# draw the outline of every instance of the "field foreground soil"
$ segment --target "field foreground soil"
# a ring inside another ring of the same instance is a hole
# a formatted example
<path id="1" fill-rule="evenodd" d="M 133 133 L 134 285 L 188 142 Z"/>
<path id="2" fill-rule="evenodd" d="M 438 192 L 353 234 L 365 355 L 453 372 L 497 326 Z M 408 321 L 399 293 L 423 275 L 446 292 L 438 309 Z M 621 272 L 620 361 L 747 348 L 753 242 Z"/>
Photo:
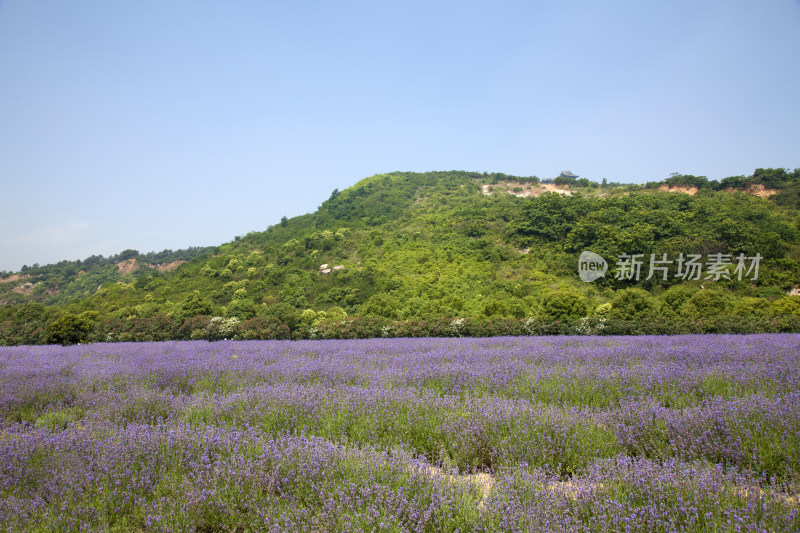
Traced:
<path id="1" fill-rule="evenodd" d="M 0 529 L 10 531 L 388 531 L 397 532 L 460 531 L 800 531 L 800 335 L 630 337 L 514 337 L 467 339 L 406 339 L 133 343 L 0 348 Z"/>

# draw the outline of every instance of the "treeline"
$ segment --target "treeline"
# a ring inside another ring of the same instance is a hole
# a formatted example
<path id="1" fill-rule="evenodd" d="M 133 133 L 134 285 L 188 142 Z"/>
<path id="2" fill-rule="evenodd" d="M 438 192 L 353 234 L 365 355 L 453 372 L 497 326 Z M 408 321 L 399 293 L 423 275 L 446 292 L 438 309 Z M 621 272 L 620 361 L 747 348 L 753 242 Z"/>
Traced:
<path id="1" fill-rule="evenodd" d="M 800 312 L 800 296 L 791 296 L 800 285 L 800 209 L 749 194 L 732 194 L 705 184 L 694 196 L 639 186 L 611 187 L 571 187 L 572 196 L 548 193 L 535 197 L 518 197 L 501 190 L 488 195 L 482 186 L 493 181 L 522 182 L 536 177 L 456 172 L 396 173 L 373 176 L 344 191 L 334 191 L 315 213 L 289 219 L 214 248 L 141 255 L 133 249 L 114 256 L 28 269 L 22 276 L 0 279 L 0 317 L 0 342 L 7 344 L 60 342 L 59 327 L 76 329 L 80 340 L 182 338 L 215 338 L 222 334 L 239 338 L 335 336 L 350 323 L 359 331 L 376 322 L 394 335 L 441 334 L 441 325 L 461 318 L 471 325 L 521 323 L 531 318 L 541 324 L 570 324 L 599 319 L 637 331 L 648 331 L 649 323 L 670 324 L 669 330 L 690 332 L 693 323 L 748 323 L 739 328 L 771 331 Z M 716 279 L 680 277 L 674 264 L 668 276 L 649 276 L 645 264 L 640 280 L 617 279 L 614 262 L 622 254 L 676 258 L 683 254 L 760 257 L 758 275 L 737 276 L 733 262 Z M 800 172 L 761 168 L 743 181 L 790 192 Z M 577 277 L 578 256 L 587 249 L 609 260 L 609 270 L 603 278 L 586 284 Z M 187 262 L 170 273 L 146 266 L 170 260 Z M 707 180 L 675 174 L 663 184 L 697 184 Z M 116 264 L 135 260 L 138 269 L 122 274 Z"/>
<path id="2" fill-rule="evenodd" d="M 29 290 L 14 292 L 15 284 L 2 282 L 12 275 L 7 272 L 0 273 L 0 301 L 13 304 L 31 302 L 40 302 L 52 305 L 57 305 L 91 296 L 103 284 L 121 281 L 134 281 L 137 277 L 145 275 L 156 276 L 164 276 L 159 267 L 172 263 L 187 262 L 211 253 L 215 247 L 192 247 L 175 251 L 168 249 L 158 252 L 141 253 L 136 250 L 130 249 L 110 256 L 94 255 L 82 260 L 70 261 L 63 261 L 53 264 L 41 266 L 37 264 L 23 266 L 18 274 L 21 278 L 20 283 L 29 283 Z M 135 260 L 135 272 L 120 271 L 117 266 L 120 262 Z"/>
<path id="3" fill-rule="evenodd" d="M 489 319 L 452 319 L 392 321 L 377 317 L 356 317 L 324 322 L 310 328 L 300 328 L 292 332 L 287 325 L 277 320 L 261 317 L 243 321 L 233 318 L 214 317 L 202 315 L 180 322 L 162 315 L 139 319 L 94 322 L 87 316 L 65 315 L 47 325 L 42 324 L 28 329 L 13 330 L 4 328 L 0 345 L 65 344 L 108 342 L 153 342 L 173 340 L 202 340 L 213 341 L 225 339 L 243 340 L 358 339 L 379 337 L 390 338 L 429 337 L 464 337 L 574 335 L 646 335 L 715 334 L 800 333 L 800 316 L 762 317 L 743 320 L 737 317 L 723 316 L 700 320 L 671 317 L 656 317 L 651 321 L 632 321 L 613 318 L 590 317 L 578 320 L 541 321 L 532 318 L 526 319 L 493 318 Z"/>
<path id="4" fill-rule="evenodd" d="M 641 289 L 618 290 L 612 301 L 589 311 L 578 293 L 571 291 L 555 291 L 549 294 L 542 313 L 536 317 L 483 316 L 476 318 L 432 318 L 394 319 L 375 313 L 349 318 L 341 308 L 318 313 L 310 309 L 301 312 L 286 304 L 277 304 L 264 308 L 264 315 L 241 319 L 234 314 L 223 316 L 196 314 L 182 318 L 157 314 L 145 317 L 105 318 L 94 310 L 76 314 L 37 304 L 0 308 L 0 345 L 103 342 L 140 342 L 145 341 L 242 339 L 250 340 L 291 339 L 347 339 L 377 337 L 442 337 L 520 335 L 645 335 L 656 334 L 800 332 L 800 297 L 788 296 L 772 301 L 761 298 L 748 297 L 733 301 L 723 293 L 714 290 L 693 292 L 679 285 L 658 302 Z"/>
<path id="5" fill-rule="evenodd" d="M 175 251 L 168 249 L 158 252 L 141 253 L 133 249 L 128 249 L 108 257 L 101 255 L 94 255 L 82 260 L 70 261 L 62 261 L 55 264 L 42 266 L 36 263 L 31 266 L 25 265 L 21 267 L 20 272 L 33 275 L 45 275 L 71 268 L 78 269 L 86 269 L 97 266 L 114 266 L 120 262 L 132 259 L 137 259 L 148 265 L 154 266 L 175 261 L 187 261 L 212 251 L 215 247 L 190 247 Z M 0 274 L 8 275 L 11 273 L 5 272 Z"/>
<path id="6" fill-rule="evenodd" d="M 753 186 L 762 186 L 766 189 L 776 193 L 774 201 L 780 205 L 800 206 L 800 169 L 789 170 L 780 168 L 776 169 L 766 169 L 758 168 L 749 177 L 744 175 L 727 177 L 721 180 L 710 180 L 704 176 L 683 175 L 677 173 L 660 182 L 649 182 L 643 187 L 648 188 L 657 188 L 663 185 L 670 187 L 694 187 L 700 190 L 725 191 L 738 190 L 744 191 L 749 189 Z"/>

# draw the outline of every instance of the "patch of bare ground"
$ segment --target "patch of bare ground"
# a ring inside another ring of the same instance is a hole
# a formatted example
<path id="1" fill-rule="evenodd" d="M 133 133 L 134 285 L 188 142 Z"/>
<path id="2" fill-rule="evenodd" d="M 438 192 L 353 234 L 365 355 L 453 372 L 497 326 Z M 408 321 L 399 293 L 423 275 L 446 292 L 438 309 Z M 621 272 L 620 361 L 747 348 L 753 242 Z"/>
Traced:
<path id="1" fill-rule="evenodd" d="M 469 475 L 459 475 L 447 474 L 440 468 L 430 465 L 426 465 L 418 468 L 420 472 L 427 475 L 432 478 L 446 481 L 450 483 L 475 486 L 480 490 L 481 496 L 481 500 L 478 505 L 478 509 L 483 510 L 493 488 L 496 483 L 496 479 L 490 474 L 486 473 L 481 473 Z"/>
<path id="2" fill-rule="evenodd" d="M 743 189 L 731 188 L 724 189 L 724 192 L 730 193 L 741 192 L 762 198 L 767 198 L 777 193 L 779 191 L 772 189 L 767 189 L 761 184 L 751 184 Z M 692 186 L 676 186 L 660 185 L 659 190 L 670 192 L 684 193 L 693 196 L 698 193 L 699 188 Z"/>
<path id="3" fill-rule="evenodd" d="M 8 277 L 4 278 L 0 278 L 0 283 L 7 283 L 25 279 L 29 279 L 31 276 L 27 274 L 13 274 Z"/>
<path id="4" fill-rule="evenodd" d="M 30 295 L 39 283 L 33 283 L 27 282 L 13 288 L 12 291 L 13 292 L 24 295 Z"/>
<path id="5" fill-rule="evenodd" d="M 596 483 L 572 481 L 551 482 L 547 487 L 548 491 L 556 493 L 572 500 L 577 500 L 580 495 L 585 494 L 591 494 L 604 488 L 603 483 Z"/>
<path id="6" fill-rule="evenodd" d="M 764 185 L 760 184 L 750 184 L 743 189 L 744 193 L 763 198 L 767 198 L 777 193 L 779 191 L 772 189 L 767 189 Z M 739 191 L 736 189 L 726 189 L 726 192 L 734 192 Z"/>
<path id="7" fill-rule="evenodd" d="M 161 272 L 169 272 L 174 270 L 186 262 L 185 260 L 180 260 L 167 263 L 163 263 L 155 266 L 156 269 Z"/>
<path id="8" fill-rule="evenodd" d="M 566 481 L 549 483 L 546 487 L 548 491 L 561 495 L 572 500 L 578 500 L 581 495 L 591 495 L 604 489 L 605 485 L 601 483 L 586 482 L 571 480 L 573 481 Z M 772 491 L 767 492 L 757 487 L 734 487 L 722 490 L 729 491 L 735 495 L 740 497 L 747 498 L 752 494 L 758 495 L 761 498 L 770 498 L 775 500 L 779 500 L 789 505 L 798 505 L 800 502 L 800 495 L 793 495 L 781 492 Z"/>
<path id="9" fill-rule="evenodd" d="M 735 495 L 747 498 L 752 493 L 759 496 L 761 498 L 770 498 L 779 500 L 789 505 L 796 505 L 800 504 L 800 495 L 792 495 L 781 492 L 774 492 L 776 491 L 767 492 L 757 487 L 735 487 L 732 491 Z"/>
<path id="10" fill-rule="evenodd" d="M 120 275 L 125 275 L 135 271 L 140 268 L 136 259 L 132 258 L 124 261 L 122 261 L 116 264 L 116 268 Z"/>
<path id="11" fill-rule="evenodd" d="M 693 196 L 698 193 L 699 188 L 692 186 L 674 186 L 660 185 L 659 190 L 670 192 L 675 192 L 687 194 Z"/>
<path id="12" fill-rule="evenodd" d="M 535 184 L 519 182 L 502 182 L 495 184 L 486 184 L 482 185 L 482 190 L 483 194 L 488 196 L 499 191 L 502 191 L 520 197 L 537 197 L 547 192 L 553 192 L 569 196 L 573 194 L 571 191 L 551 183 L 543 183 Z"/>

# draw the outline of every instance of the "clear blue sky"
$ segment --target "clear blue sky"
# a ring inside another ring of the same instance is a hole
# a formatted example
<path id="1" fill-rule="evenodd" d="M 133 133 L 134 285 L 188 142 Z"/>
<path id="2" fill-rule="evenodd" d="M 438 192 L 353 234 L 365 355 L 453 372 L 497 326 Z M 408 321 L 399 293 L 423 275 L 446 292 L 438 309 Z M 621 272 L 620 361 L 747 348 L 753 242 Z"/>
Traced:
<path id="1" fill-rule="evenodd" d="M 552 177 L 567 168 L 590 179 L 636 182 L 664 179 L 673 171 L 718 178 L 751 173 L 757 167 L 800 168 L 800 3 L 796 0 L 726 1 L 378 2 L 96 1 L 0 0 L 0 270 L 117 253 L 129 247 L 144 251 L 217 244 L 316 209 L 335 188 L 344 189 L 364 177 L 388 171 L 469 170 Z"/>

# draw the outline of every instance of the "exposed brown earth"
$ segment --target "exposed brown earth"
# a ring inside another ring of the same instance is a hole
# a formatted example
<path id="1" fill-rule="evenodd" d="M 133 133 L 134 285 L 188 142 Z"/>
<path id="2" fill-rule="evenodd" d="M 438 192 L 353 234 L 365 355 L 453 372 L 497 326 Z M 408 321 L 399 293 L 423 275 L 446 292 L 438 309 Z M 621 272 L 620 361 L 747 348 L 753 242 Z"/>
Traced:
<path id="1" fill-rule="evenodd" d="M 675 192 L 684 193 L 693 196 L 697 193 L 699 189 L 693 186 L 671 186 L 663 185 L 658 188 L 661 190 L 671 192 Z"/>
<path id="2" fill-rule="evenodd" d="M 25 274 L 12 274 L 11 276 L 4 278 L 0 278 L 0 283 L 7 283 L 29 278 L 32 276 Z"/>
<path id="3" fill-rule="evenodd" d="M 116 268 L 119 274 L 123 276 L 145 267 L 150 267 L 162 272 L 169 272 L 176 269 L 186 262 L 185 260 L 181 260 L 155 265 L 149 264 L 147 263 L 141 264 L 134 258 L 128 260 L 122 261 L 116 264 Z"/>
<path id="4" fill-rule="evenodd" d="M 724 189 L 724 192 L 730 193 L 741 192 L 762 198 L 767 198 L 777 193 L 779 191 L 772 189 L 767 189 L 761 184 L 752 184 L 742 189 L 730 188 Z M 697 193 L 699 189 L 693 186 L 674 186 L 660 185 L 659 190 L 665 191 L 683 193 L 693 196 Z"/>
<path id="5" fill-rule="evenodd" d="M 161 272 L 169 272 L 174 270 L 186 262 L 185 260 L 180 260 L 167 263 L 163 263 L 155 266 L 156 269 Z"/>
<path id="6" fill-rule="evenodd" d="M 761 184 L 752 184 L 747 186 L 744 190 L 745 193 L 753 195 L 762 198 L 766 198 L 771 196 L 777 193 L 779 191 L 772 189 L 767 189 Z"/>
<path id="7" fill-rule="evenodd" d="M 135 271 L 140 268 L 138 262 L 133 258 L 128 260 L 122 261 L 116 264 L 116 268 L 120 275 L 125 275 Z"/>
<path id="8" fill-rule="evenodd" d="M 518 197 L 537 197 L 547 192 L 553 192 L 565 195 L 572 195 L 571 191 L 551 183 L 542 183 L 536 184 L 517 182 L 502 182 L 495 184 L 486 184 L 482 185 L 482 190 L 483 194 L 488 196 L 499 191 L 503 191 Z"/>
<path id="9" fill-rule="evenodd" d="M 488 473 L 481 473 L 469 475 L 451 475 L 446 473 L 441 469 L 431 465 L 419 470 L 431 477 L 445 480 L 451 483 L 472 484 L 478 487 L 481 492 L 482 498 L 478 505 L 478 509 L 483 509 L 489 497 L 496 482 L 496 479 Z"/>
<path id="10" fill-rule="evenodd" d="M 30 295 L 34 289 L 40 283 L 34 283 L 26 282 L 12 289 L 12 292 L 18 293 L 24 295 Z"/>

